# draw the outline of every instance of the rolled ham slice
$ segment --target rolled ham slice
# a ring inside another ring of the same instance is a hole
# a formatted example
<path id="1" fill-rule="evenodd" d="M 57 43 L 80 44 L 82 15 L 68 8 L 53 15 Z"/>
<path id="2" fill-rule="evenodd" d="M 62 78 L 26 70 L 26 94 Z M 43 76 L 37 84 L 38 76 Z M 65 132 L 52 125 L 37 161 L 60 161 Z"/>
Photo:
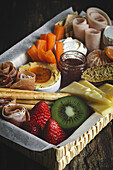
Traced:
<path id="1" fill-rule="evenodd" d="M 4 106 L 2 110 L 2 117 L 6 120 L 17 126 L 20 126 L 22 122 L 29 120 L 30 120 L 30 115 L 26 108 L 27 107 L 25 107 L 21 105 L 15 104 L 11 104 L 11 103 L 9 104 Z"/>
<path id="2" fill-rule="evenodd" d="M 14 67 L 13 63 L 9 62 L 2 62 L 4 63 L 0 64 L 0 74 L 3 75 L 7 75 L 11 76 L 11 77 L 13 80 L 16 79 L 17 73 L 18 72 L 16 68 Z"/>
<path id="3" fill-rule="evenodd" d="M 28 90 L 34 90 L 34 88 L 36 76 L 34 73 L 26 71 L 21 71 L 19 72 L 18 72 L 17 76 L 17 80 L 10 88 L 16 89 L 15 88 L 17 89 Z"/>
<path id="4" fill-rule="evenodd" d="M 109 17 L 105 12 L 98 8 L 96 8 L 90 7 L 92 8 L 88 8 L 87 11 L 87 20 L 90 27 L 96 29 L 100 31 L 104 31 L 102 30 L 108 25 L 112 25 L 111 22 L 110 18 Z"/>
<path id="5" fill-rule="evenodd" d="M 92 51 L 100 48 L 101 36 L 101 31 L 95 30 L 97 29 L 89 28 L 86 30 L 85 31 L 85 42 L 87 49 L 88 47 L 88 52 L 91 52 Z"/>
<path id="6" fill-rule="evenodd" d="M 12 80 L 11 76 L 7 75 L 4 75 L 0 73 L 0 88 L 10 87 L 13 82 L 13 78 Z"/>
<path id="7" fill-rule="evenodd" d="M 11 103 L 16 104 L 16 99 L 12 97 L 8 97 L 6 98 L 7 97 L 1 98 L 0 99 L 0 112 L 4 106 Z"/>
<path id="8" fill-rule="evenodd" d="M 0 87 L 10 87 L 12 83 L 16 80 L 17 72 L 18 72 L 16 68 L 14 67 L 13 63 L 9 62 L 2 62 L 4 63 L 0 64 Z"/>
<path id="9" fill-rule="evenodd" d="M 77 16 L 73 21 L 73 25 L 74 37 L 79 40 L 83 42 L 84 44 L 85 38 L 85 30 L 90 27 L 89 26 L 87 23 L 87 22 L 86 18 L 85 18 L 81 16 Z"/>

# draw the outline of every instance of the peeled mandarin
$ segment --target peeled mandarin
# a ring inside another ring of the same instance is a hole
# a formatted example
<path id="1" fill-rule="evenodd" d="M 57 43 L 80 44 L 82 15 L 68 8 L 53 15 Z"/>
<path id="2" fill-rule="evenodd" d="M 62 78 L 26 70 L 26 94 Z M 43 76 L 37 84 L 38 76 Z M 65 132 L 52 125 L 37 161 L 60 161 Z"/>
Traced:
<path id="1" fill-rule="evenodd" d="M 112 62 L 111 61 L 107 56 L 104 50 L 96 49 L 98 50 L 95 50 L 91 52 L 87 55 L 87 67 L 91 67 L 98 66 L 108 63 Z"/>
<path id="2" fill-rule="evenodd" d="M 113 60 L 113 46 L 106 46 L 108 47 L 104 47 L 106 48 L 104 49 L 107 56 L 112 60 Z"/>

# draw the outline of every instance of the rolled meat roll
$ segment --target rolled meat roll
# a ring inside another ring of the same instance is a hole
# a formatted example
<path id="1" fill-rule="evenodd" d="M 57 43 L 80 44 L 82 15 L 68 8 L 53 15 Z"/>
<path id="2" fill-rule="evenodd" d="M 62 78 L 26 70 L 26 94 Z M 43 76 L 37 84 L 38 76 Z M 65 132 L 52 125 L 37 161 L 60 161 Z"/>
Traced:
<path id="1" fill-rule="evenodd" d="M 74 37 L 79 40 L 83 42 L 85 41 L 85 30 L 90 27 L 89 26 L 87 23 L 87 22 L 86 18 L 85 18 L 81 16 L 77 16 L 73 21 L 73 25 Z"/>
<path id="2" fill-rule="evenodd" d="M 85 31 L 85 42 L 87 49 L 88 47 L 88 52 L 91 52 L 92 51 L 100 48 L 101 36 L 101 31 L 95 30 L 97 29 L 89 28 L 86 30 Z"/>
<path id="3" fill-rule="evenodd" d="M 109 17 L 105 12 L 98 8 L 96 8 L 90 7 L 92 8 L 88 8 L 87 11 L 87 20 L 90 27 L 96 29 L 100 31 L 104 31 L 102 30 L 108 25 L 112 25 L 111 22 L 110 18 Z"/>
<path id="4" fill-rule="evenodd" d="M 11 104 L 11 103 L 9 104 L 4 106 L 2 110 L 2 117 L 6 120 L 17 126 L 20 126 L 22 122 L 29 120 L 30 120 L 30 115 L 27 109 L 25 109 L 27 108 L 21 105 L 15 104 Z"/>
<path id="5" fill-rule="evenodd" d="M 6 98 L 5 96 L 4 98 L 0 98 L 0 110 L 6 105 L 11 103 L 16 104 L 16 99 L 12 97 L 8 97 Z"/>
<path id="6" fill-rule="evenodd" d="M 13 63 L 9 62 L 2 62 L 4 63 L 0 64 L 0 74 L 4 75 L 8 75 L 12 77 L 10 78 L 14 79 L 12 80 L 16 79 L 17 74 L 17 70 L 14 66 Z"/>
<path id="7" fill-rule="evenodd" d="M 10 87 L 12 83 L 16 80 L 17 73 L 17 69 L 14 67 L 13 63 L 9 62 L 2 62 L 4 63 L 0 64 L 0 87 Z"/>
<path id="8" fill-rule="evenodd" d="M 36 76 L 34 73 L 26 71 L 22 71 L 18 72 L 17 76 L 17 80 L 16 81 L 10 88 L 26 90 L 34 90 L 34 88 Z"/>
<path id="9" fill-rule="evenodd" d="M 11 76 L 7 75 L 4 75 L 0 73 L 0 88 L 10 87 L 13 82 L 13 78 L 12 80 Z"/>

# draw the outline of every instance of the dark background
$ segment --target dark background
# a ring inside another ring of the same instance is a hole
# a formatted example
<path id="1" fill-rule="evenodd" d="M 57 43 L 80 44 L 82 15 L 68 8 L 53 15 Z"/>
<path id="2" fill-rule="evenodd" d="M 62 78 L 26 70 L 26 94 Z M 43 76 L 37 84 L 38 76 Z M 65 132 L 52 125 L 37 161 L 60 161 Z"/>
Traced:
<path id="1" fill-rule="evenodd" d="M 0 54 L 1 54 L 7 49 L 31 33 L 53 17 L 62 11 L 72 6 L 75 11 L 76 9 L 79 13 L 81 10 L 85 10 L 89 7 L 97 7 L 102 9 L 103 10 L 113 19 L 113 1 L 111 0 L 61 0 L 9 0 L 5 0 L 1 2 L 0 7 Z"/>
<path id="2" fill-rule="evenodd" d="M 5 0 L 0 2 L 0 54 L 1 54 L 18 42 L 31 33 L 41 26 L 56 15 L 66 9 L 72 6 L 74 10 L 79 12 L 82 10 L 86 11 L 88 7 L 96 7 L 100 8 L 105 11 L 109 15 L 112 20 L 113 18 L 113 0 L 57 0 L 20 0 Z M 113 126 L 111 122 L 106 128 L 102 130 L 102 131 L 84 150 L 78 157 L 73 160 L 69 166 L 67 166 L 67 169 L 70 170 L 76 169 L 77 166 L 75 166 L 78 159 L 83 160 L 83 154 L 85 159 L 85 154 L 91 152 L 92 156 L 87 162 L 84 162 L 88 165 L 82 167 L 82 161 L 78 163 L 79 167 L 77 169 L 80 170 L 84 169 L 84 170 L 88 169 L 91 170 L 95 169 L 99 170 L 101 169 L 106 170 L 113 169 L 112 163 L 113 159 L 112 148 L 110 148 L 113 144 Z M 20 154 L 12 149 L 1 143 L 0 146 L 0 170 L 41 170 L 39 169 L 46 170 L 35 162 Z M 93 163 L 89 168 L 88 161 Z M 103 145 L 103 141 L 106 141 L 106 145 Z M 98 162 L 94 163 L 94 161 L 96 158 Z M 104 157 L 101 158 L 102 154 L 105 154 Z M 95 154 L 99 152 L 100 155 Z M 96 148 L 97 150 L 98 152 L 96 152 Z M 81 169 L 80 167 L 81 163 Z"/>

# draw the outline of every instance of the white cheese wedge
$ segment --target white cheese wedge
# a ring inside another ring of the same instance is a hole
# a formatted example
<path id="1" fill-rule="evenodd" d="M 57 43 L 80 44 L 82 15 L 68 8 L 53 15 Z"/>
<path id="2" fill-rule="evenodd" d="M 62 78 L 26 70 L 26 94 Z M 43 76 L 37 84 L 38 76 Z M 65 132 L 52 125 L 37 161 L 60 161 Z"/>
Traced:
<path id="1" fill-rule="evenodd" d="M 113 106 L 113 103 L 108 99 L 95 90 L 91 90 L 91 89 L 83 85 L 78 82 L 74 82 L 76 81 L 73 82 L 69 85 L 62 89 L 61 88 L 61 92 L 65 92 L 70 93 L 74 95 L 78 95 L 78 96 L 83 98 L 88 101 L 96 102 L 100 104 L 105 104 L 111 106 Z"/>
<path id="2" fill-rule="evenodd" d="M 106 26 L 105 30 L 104 28 L 103 37 L 103 41 L 104 47 L 111 45 L 113 45 L 113 26 Z"/>
<path id="3" fill-rule="evenodd" d="M 98 88 L 101 90 L 105 93 L 108 93 L 106 94 L 113 98 L 113 85 L 109 84 L 110 83 L 106 83 Z"/>
<path id="4" fill-rule="evenodd" d="M 86 80 L 81 80 L 79 82 L 81 84 L 91 89 L 91 90 L 96 90 L 98 93 L 100 93 L 103 97 L 105 97 L 113 102 L 113 95 L 111 96 L 110 93 L 108 94 L 107 89 L 111 87 L 107 87 L 107 85 L 106 85 L 106 87 L 103 85 L 103 91 L 100 86 L 100 88 L 98 88 L 91 83 Z M 113 86 L 111 85 L 112 86 L 112 94 L 113 94 Z M 106 90 L 104 90 L 105 88 Z M 106 83 L 107 84 L 107 83 Z M 111 90 L 110 91 L 111 91 Z"/>

